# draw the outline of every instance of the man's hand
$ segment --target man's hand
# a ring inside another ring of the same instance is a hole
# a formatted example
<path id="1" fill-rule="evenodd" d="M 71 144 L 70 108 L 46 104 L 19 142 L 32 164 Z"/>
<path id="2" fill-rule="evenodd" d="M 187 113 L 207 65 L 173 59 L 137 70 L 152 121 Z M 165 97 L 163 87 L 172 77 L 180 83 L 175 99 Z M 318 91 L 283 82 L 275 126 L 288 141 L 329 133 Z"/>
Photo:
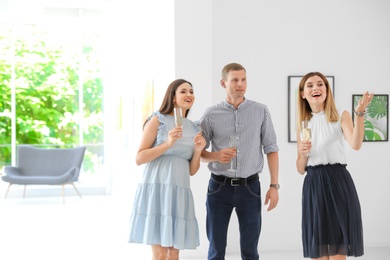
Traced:
<path id="1" fill-rule="evenodd" d="M 278 190 L 272 187 L 270 187 L 266 195 L 265 202 L 264 206 L 269 204 L 267 211 L 270 211 L 276 207 L 278 203 L 279 197 Z"/>
<path id="2" fill-rule="evenodd" d="M 217 152 L 217 161 L 221 163 L 228 163 L 230 162 L 232 158 L 236 156 L 236 151 L 232 149 L 228 148 L 226 148 Z"/>

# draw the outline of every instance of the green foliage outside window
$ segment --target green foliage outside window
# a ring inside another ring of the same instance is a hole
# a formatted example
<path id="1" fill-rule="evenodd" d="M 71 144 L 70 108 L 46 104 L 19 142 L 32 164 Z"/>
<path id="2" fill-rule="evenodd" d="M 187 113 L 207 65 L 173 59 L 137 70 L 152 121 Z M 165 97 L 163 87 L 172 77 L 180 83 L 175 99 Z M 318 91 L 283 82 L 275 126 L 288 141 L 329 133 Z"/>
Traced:
<path id="1" fill-rule="evenodd" d="M 88 146 L 84 162 L 84 170 L 94 172 L 94 167 L 102 164 L 103 152 L 103 87 L 97 46 L 98 36 L 94 33 L 77 33 L 78 40 L 68 41 L 62 41 L 38 26 L 27 25 L 15 27 L 0 24 L 0 113 L 9 113 L 11 109 L 11 84 L 15 84 L 16 96 L 16 145 L 29 144 L 44 147 L 70 147 L 82 144 Z M 0 117 L 0 166 L 11 164 L 11 122 L 9 117 Z"/>

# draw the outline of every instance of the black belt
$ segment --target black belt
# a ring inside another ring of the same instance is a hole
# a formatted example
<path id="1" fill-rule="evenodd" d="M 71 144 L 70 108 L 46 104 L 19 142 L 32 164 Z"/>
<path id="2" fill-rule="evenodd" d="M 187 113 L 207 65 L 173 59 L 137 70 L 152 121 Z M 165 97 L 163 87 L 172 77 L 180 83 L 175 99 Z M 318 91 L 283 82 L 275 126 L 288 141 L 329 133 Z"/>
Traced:
<path id="1" fill-rule="evenodd" d="M 259 179 L 258 173 L 252 175 L 246 178 L 232 178 L 221 175 L 217 175 L 213 173 L 211 173 L 211 177 L 216 181 L 225 185 L 238 186 L 247 186 L 247 184 L 251 183 L 251 182 Z"/>

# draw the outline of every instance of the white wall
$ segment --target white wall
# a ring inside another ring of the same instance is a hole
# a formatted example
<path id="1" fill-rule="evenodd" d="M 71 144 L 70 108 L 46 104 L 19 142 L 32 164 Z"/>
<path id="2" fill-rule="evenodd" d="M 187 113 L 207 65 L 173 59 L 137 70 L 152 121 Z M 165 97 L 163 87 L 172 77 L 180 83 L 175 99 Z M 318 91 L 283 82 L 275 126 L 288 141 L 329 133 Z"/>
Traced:
<path id="1" fill-rule="evenodd" d="M 219 87 L 220 71 L 225 64 L 231 62 L 239 62 L 247 68 L 248 83 L 247 98 L 265 103 L 271 111 L 278 138 L 280 153 L 280 201 L 277 209 L 270 212 L 263 210 L 263 227 L 259 246 L 260 250 L 300 249 L 301 188 L 304 177 L 298 174 L 295 167 L 296 145 L 287 141 L 287 75 L 303 75 L 310 71 L 319 71 L 327 75 L 335 75 L 335 97 L 338 107 L 351 110 L 352 94 L 359 94 L 367 90 L 379 94 L 389 94 L 390 90 L 388 77 L 390 69 L 390 1 L 382 0 L 330 0 L 324 1 L 302 0 L 298 1 L 282 0 L 268 1 L 202 0 L 182 1 L 175 1 L 175 33 L 176 77 L 184 77 L 193 83 L 196 91 L 197 99 L 191 115 L 191 119 L 197 119 L 203 112 L 204 108 L 221 101 L 226 96 L 223 88 Z M 349 154 L 349 168 L 357 187 L 363 212 L 365 246 L 389 246 L 390 216 L 390 205 L 388 201 L 390 194 L 388 187 L 390 181 L 389 142 L 365 142 L 361 150 L 357 152 L 351 150 Z M 188 254 L 206 255 L 208 243 L 205 233 L 205 206 L 206 192 L 209 172 L 203 164 L 200 172 L 192 178 L 192 183 L 201 235 L 201 246 L 197 251 L 182 252 Z M 239 248 L 237 220 L 233 217 L 230 226 L 227 252 L 238 252 Z M 269 174 L 266 166 L 261 178 L 264 196 L 269 184 Z"/>

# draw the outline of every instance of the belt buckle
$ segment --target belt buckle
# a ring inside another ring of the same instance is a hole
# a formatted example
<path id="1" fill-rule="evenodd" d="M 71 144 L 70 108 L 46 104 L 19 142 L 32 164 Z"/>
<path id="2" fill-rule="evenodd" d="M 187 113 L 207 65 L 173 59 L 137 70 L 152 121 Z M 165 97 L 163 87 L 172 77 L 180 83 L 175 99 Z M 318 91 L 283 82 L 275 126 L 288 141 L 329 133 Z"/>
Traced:
<path id="1" fill-rule="evenodd" d="M 240 182 L 238 181 L 241 181 L 237 178 L 232 178 L 231 180 L 231 184 L 230 182 L 231 186 L 240 186 Z M 237 183 L 233 183 L 236 181 L 237 181 Z"/>

